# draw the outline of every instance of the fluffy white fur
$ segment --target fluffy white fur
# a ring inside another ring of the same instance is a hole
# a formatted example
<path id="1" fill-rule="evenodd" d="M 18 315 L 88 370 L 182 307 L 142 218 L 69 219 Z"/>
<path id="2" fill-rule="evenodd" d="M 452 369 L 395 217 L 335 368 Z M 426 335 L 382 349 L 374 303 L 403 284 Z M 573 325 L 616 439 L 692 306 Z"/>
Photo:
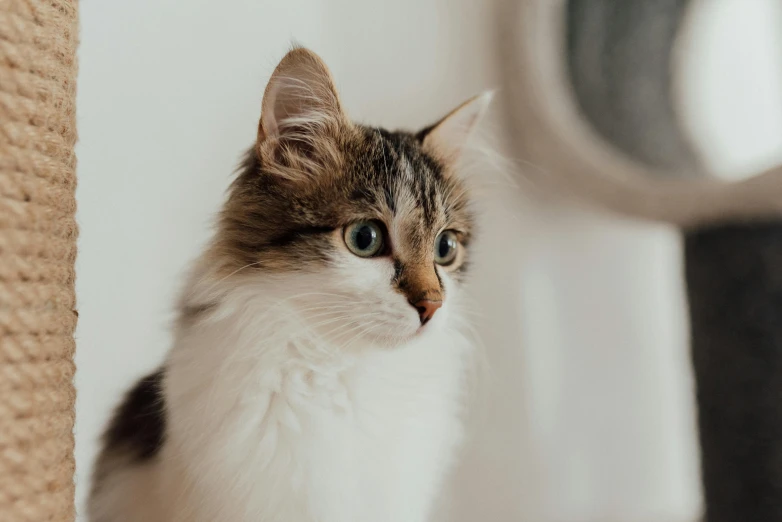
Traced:
<path id="1" fill-rule="evenodd" d="M 470 344 L 458 330 L 461 320 L 458 313 L 459 290 L 444 269 L 438 267 L 447 295 L 443 306 L 420 333 L 418 313 L 389 284 L 393 270 L 390 259 L 363 259 L 346 252 L 339 253 L 339 263 L 316 274 L 296 273 L 283 276 L 261 276 L 248 269 L 221 281 L 202 269 L 197 269 L 183 304 L 190 306 L 219 302 L 203 318 L 180 327 L 167 366 L 165 385 L 168 418 L 167 439 L 158 461 L 122 471 L 107 488 L 123 489 L 121 496 L 135 500 L 116 504 L 118 496 L 109 492 L 102 497 L 115 513 L 127 510 L 128 516 L 110 518 L 116 522 L 423 522 L 428 520 L 461 436 L 462 380 Z"/>

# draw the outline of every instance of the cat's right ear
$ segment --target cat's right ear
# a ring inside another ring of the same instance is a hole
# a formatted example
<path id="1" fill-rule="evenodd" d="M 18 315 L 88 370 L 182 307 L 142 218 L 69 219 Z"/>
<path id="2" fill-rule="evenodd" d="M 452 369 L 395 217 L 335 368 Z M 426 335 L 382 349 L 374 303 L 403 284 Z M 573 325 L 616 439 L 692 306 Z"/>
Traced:
<path id="1" fill-rule="evenodd" d="M 452 111 L 437 123 L 419 132 L 417 136 L 422 142 L 424 149 L 436 156 L 448 161 L 455 161 L 461 154 L 470 135 L 486 111 L 493 97 L 493 91 L 488 91 L 470 99 Z"/>
<path id="2" fill-rule="evenodd" d="M 324 62 L 313 52 L 304 48 L 295 48 L 286 55 L 275 69 L 265 91 L 258 131 L 257 150 L 260 156 L 288 163 L 290 168 L 278 170 L 285 177 L 296 177 L 302 174 L 312 174 L 311 170 L 322 167 L 321 163 L 334 155 L 333 138 L 348 121 L 342 110 L 340 101 L 330 73 Z M 305 172 L 295 172 L 303 168 Z"/>

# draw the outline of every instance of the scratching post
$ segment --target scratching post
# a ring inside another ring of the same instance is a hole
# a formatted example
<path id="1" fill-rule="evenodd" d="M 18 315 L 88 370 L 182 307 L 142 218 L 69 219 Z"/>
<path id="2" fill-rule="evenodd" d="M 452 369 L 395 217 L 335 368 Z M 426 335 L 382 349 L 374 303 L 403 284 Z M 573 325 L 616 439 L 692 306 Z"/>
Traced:
<path id="1" fill-rule="evenodd" d="M 0 0 L 0 520 L 11 522 L 62 522 L 74 520 L 73 448 L 74 396 L 73 332 L 76 321 L 74 286 L 74 263 L 76 252 L 75 198 L 75 102 L 77 23 L 76 0 Z"/>

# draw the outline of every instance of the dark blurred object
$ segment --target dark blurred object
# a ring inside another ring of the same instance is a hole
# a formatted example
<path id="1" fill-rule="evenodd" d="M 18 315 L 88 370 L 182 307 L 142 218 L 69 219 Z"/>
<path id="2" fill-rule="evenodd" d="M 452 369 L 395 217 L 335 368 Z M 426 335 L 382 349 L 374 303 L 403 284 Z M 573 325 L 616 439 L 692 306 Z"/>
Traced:
<path id="1" fill-rule="evenodd" d="M 782 355 L 782 222 L 762 224 L 730 224 L 690 231 L 685 236 L 685 259 L 692 334 L 692 354 L 697 384 L 702 465 L 707 522 L 769 522 L 782 520 Z"/>
<path id="2" fill-rule="evenodd" d="M 677 121 L 671 86 L 671 49 L 690 2 L 686 0 L 657 0 L 653 2 L 606 0 L 507 0 L 501 49 L 505 59 L 509 129 L 514 153 L 534 167 L 525 169 L 524 175 L 566 197 L 573 197 L 608 210 L 634 217 L 671 223 L 683 228 L 686 282 L 690 309 L 693 366 L 696 382 L 706 522 L 782 522 L 782 272 L 782 168 L 778 167 L 741 182 L 727 183 L 707 175 Z"/>
<path id="3" fill-rule="evenodd" d="M 661 169 L 665 173 L 699 171 L 700 166 L 676 118 L 671 79 L 674 40 L 683 20 L 683 15 L 690 0 L 656 0 L 652 2 L 633 2 L 610 0 L 570 0 L 567 7 L 567 63 L 577 99 L 583 112 L 594 127 L 603 137 L 635 159 Z"/>

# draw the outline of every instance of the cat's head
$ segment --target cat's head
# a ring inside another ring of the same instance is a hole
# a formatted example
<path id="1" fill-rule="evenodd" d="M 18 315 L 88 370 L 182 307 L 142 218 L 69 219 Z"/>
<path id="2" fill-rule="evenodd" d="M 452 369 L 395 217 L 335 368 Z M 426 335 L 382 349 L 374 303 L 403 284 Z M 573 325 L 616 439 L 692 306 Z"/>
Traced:
<path id="1" fill-rule="evenodd" d="M 394 347 L 430 329 L 443 327 L 465 272 L 474 229 L 468 189 L 454 168 L 469 135 L 490 98 L 485 95 L 466 102 L 437 123 L 417 133 L 393 132 L 352 123 L 345 115 L 328 69 L 318 56 L 301 47 L 290 52 L 276 68 L 265 91 L 256 145 L 251 149 L 233 186 L 220 220 L 216 249 L 226 272 L 243 278 L 256 277 L 278 282 L 283 294 L 275 297 L 294 309 L 303 326 L 336 343 L 367 342 Z"/>

